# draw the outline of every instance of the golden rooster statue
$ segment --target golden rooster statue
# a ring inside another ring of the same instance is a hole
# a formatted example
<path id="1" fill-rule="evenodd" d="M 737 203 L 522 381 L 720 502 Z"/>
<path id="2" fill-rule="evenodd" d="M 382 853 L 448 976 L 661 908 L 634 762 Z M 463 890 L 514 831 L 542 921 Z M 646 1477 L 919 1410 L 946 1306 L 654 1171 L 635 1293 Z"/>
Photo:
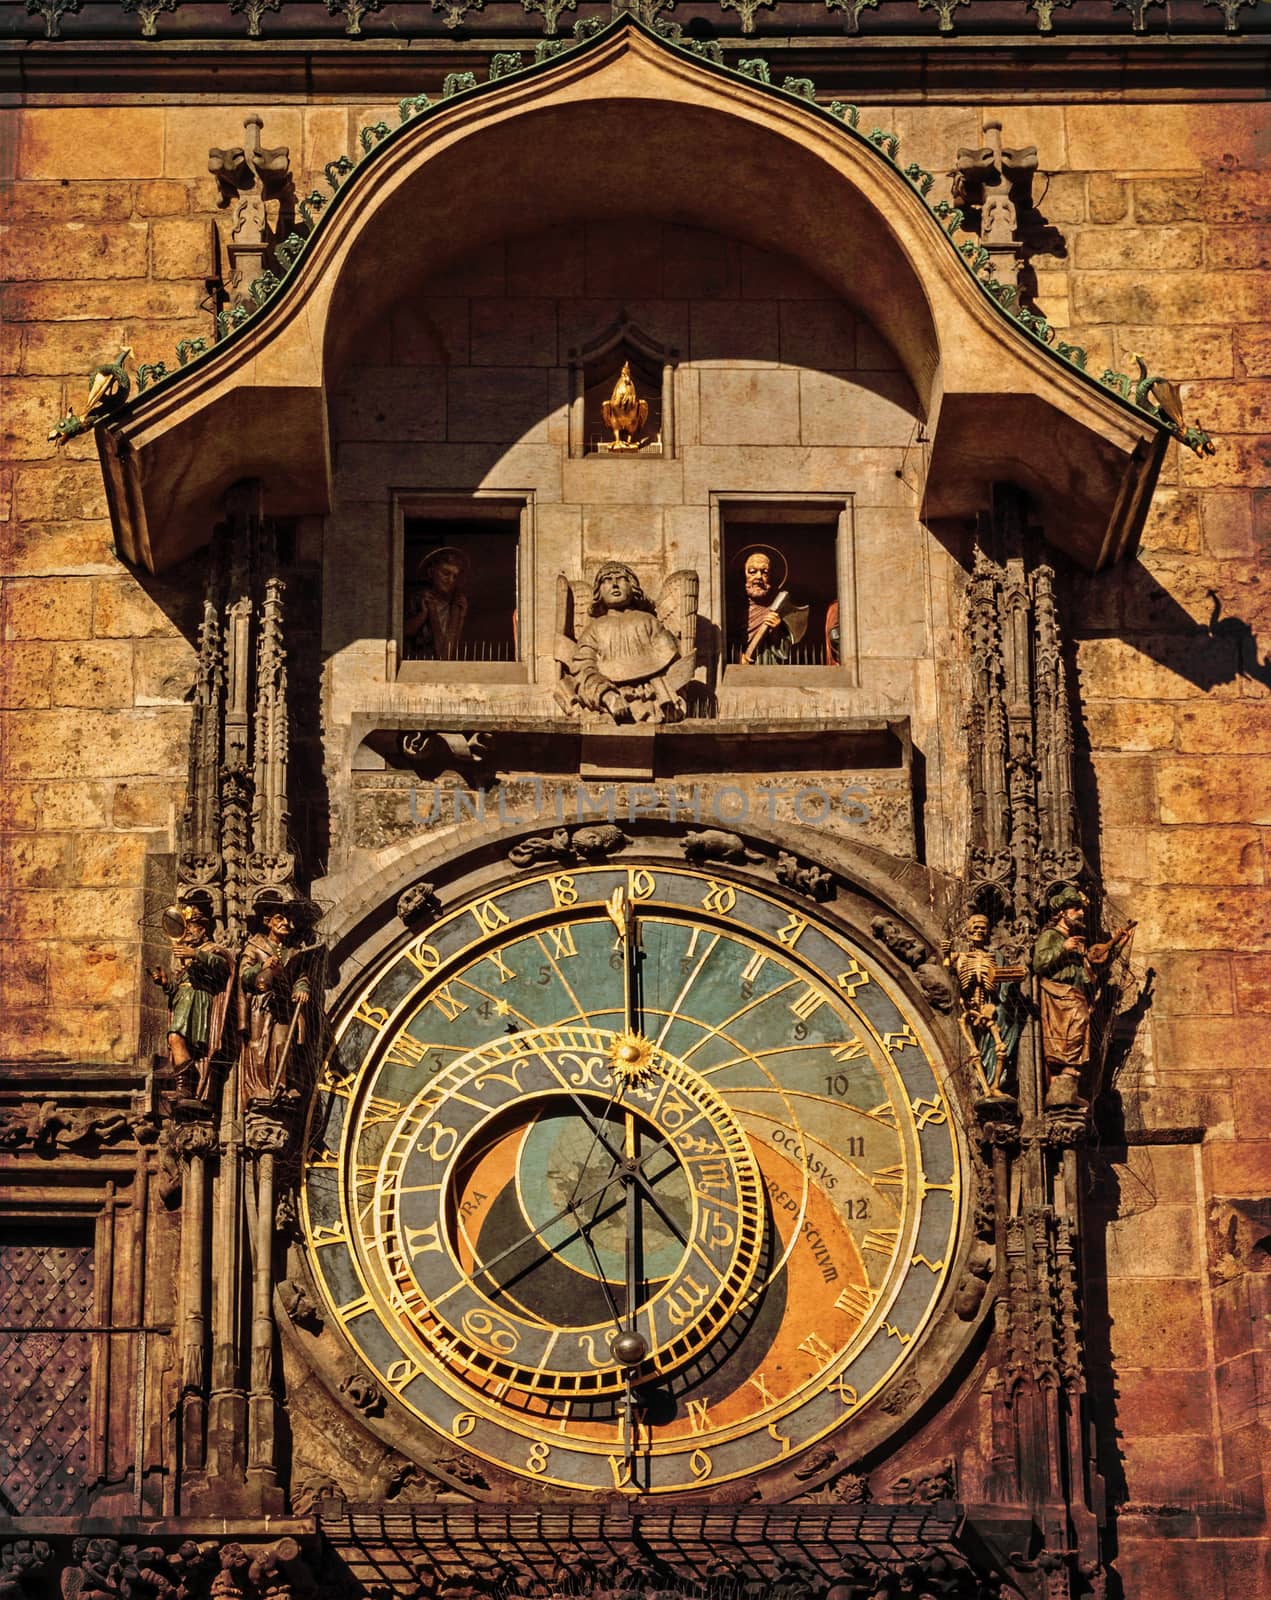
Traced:
<path id="1" fill-rule="evenodd" d="M 649 413 L 649 403 L 638 396 L 632 376 L 629 361 L 624 361 L 622 368 L 609 400 L 602 403 L 601 410 L 605 426 L 611 429 L 614 436 L 613 443 L 607 447 L 611 450 L 638 449 L 641 442 L 636 436 L 646 425 Z"/>

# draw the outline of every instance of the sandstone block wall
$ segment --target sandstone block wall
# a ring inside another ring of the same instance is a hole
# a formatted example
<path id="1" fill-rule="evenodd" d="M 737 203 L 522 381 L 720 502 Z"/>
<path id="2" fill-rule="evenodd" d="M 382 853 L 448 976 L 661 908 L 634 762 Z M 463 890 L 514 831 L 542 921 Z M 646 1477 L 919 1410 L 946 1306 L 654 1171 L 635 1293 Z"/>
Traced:
<path id="1" fill-rule="evenodd" d="M 1122 1565 L 1129 1595 L 1182 1592 L 1183 1576 L 1230 1600 L 1256 1594 L 1267 1547 L 1255 1538 L 1271 1409 L 1266 1340 L 1267 1255 L 1254 1224 L 1271 1172 L 1271 903 L 1265 855 L 1271 782 L 1271 452 L 1266 421 L 1271 389 L 1271 186 L 1264 106 L 1194 103 L 1027 105 L 868 107 L 861 116 L 900 133 L 903 156 L 941 173 L 994 115 L 1008 144 L 1038 143 L 1042 170 L 1036 191 L 1051 237 L 1036 261 L 1040 307 L 1066 338 L 1087 346 L 1090 369 L 1133 371 L 1132 353 L 1181 383 L 1185 406 L 1219 441 L 1212 459 L 1170 450 L 1137 563 L 1073 584 L 1088 816 L 1098 826 L 1101 863 L 1117 905 L 1140 920 L 1133 962 L 1157 977 L 1119 1084 L 1129 1136 L 1174 1142 L 1109 1144 L 1102 1189 L 1091 1201 L 1099 1239 L 1089 1335 L 1114 1363 L 1107 1407 L 1117 1440 L 1107 1463 L 1114 1498 L 1144 1511 L 1122 1518 Z M 20 1061 L 127 1063 L 136 1052 L 146 857 L 170 850 L 183 784 L 195 589 L 178 573 L 157 581 L 131 574 L 113 555 L 91 440 L 56 449 L 45 438 L 54 419 L 83 396 L 87 369 L 129 342 L 140 359 L 171 359 L 177 339 L 209 331 L 200 303 L 216 202 L 205 151 L 238 138 L 243 106 L 119 102 L 6 111 L 0 429 L 3 745 L 4 1055 Z M 305 182 L 382 107 L 264 104 L 266 143 L 288 143 Z M 758 408 L 794 449 L 825 446 L 838 402 L 808 404 L 788 377 Z M 754 411 L 734 372 L 701 371 L 698 426 L 737 427 Z M 467 337 L 499 366 L 513 338 L 538 339 L 533 315 L 471 316 Z M 753 350 L 782 362 L 783 317 L 752 324 L 743 282 L 705 294 L 733 304 Z M 612 546 L 614 532 L 580 494 L 560 504 L 583 556 Z M 673 553 L 687 496 L 647 509 Z M 943 671 L 956 642 L 953 602 L 932 641 Z M 345 440 L 373 430 L 374 417 L 340 400 Z M 1226 1507 L 1227 1522 L 1196 1517 L 1197 1506 Z M 469 394 L 468 415 L 480 417 L 489 400 Z"/>

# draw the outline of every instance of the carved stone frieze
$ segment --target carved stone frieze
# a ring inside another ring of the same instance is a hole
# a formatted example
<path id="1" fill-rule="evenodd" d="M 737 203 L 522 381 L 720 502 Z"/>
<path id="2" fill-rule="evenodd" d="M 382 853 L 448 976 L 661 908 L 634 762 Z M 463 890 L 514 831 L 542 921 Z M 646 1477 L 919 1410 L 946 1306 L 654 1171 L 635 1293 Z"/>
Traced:
<path id="1" fill-rule="evenodd" d="M 872 936 L 913 971 L 917 982 L 928 1002 L 937 1010 L 948 1011 L 953 1003 L 953 990 L 948 973 L 942 968 L 928 945 L 893 918 L 877 915 L 871 921 Z"/>
<path id="2" fill-rule="evenodd" d="M 836 886 L 833 873 L 817 864 L 802 859 L 787 851 L 780 851 L 774 870 L 776 880 L 789 888 L 818 902 L 825 902 L 833 899 L 836 893 Z"/>
<path id="3" fill-rule="evenodd" d="M 432 882 L 422 879 L 410 886 L 400 894 L 396 903 L 396 913 L 400 920 L 413 930 L 423 928 L 440 913 L 440 905 Z"/>
<path id="4" fill-rule="evenodd" d="M 507 858 L 513 865 L 523 867 L 545 860 L 566 862 L 578 860 L 599 861 L 622 849 L 628 842 L 628 836 L 614 824 L 593 824 L 574 828 L 558 828 L 548 835 L 533 835 L 520 841 L 508 851 Z"/>
<path id="5" fill-rule="evenodd" d="M 88 1154 L 102 1148 L 128 1143 L 151 1145 L 159 1136 L 159 1125 L 151 1115 L 87 1104 L 71 1105 L 51 1098 L 0 1108 L 0 1150 L 18 1153 L 29 1151 L 46 1156 L 66 1151 Z"/>
<path id="6" fill-rule="evenodd" d="M 908 1504 L 927 1504 L 946 1499 L 955 1499 L 957 1495 L 956 1478 L 956 1463 L 952 1457 L 945 1457 L 927 1467 L 906 1473 L 894 1480 L 889 1489 L 889 1498 Z"/>
<path id="7" fill-rule="evenodd" d="M 738 834 L 717 827 L 687 832 L 681 839 L 681 848 L 686 859 L 697 867 L 712 861 L 729 864 L 757 864 L 763 861 L 763 856 L 749 849 Z"/>

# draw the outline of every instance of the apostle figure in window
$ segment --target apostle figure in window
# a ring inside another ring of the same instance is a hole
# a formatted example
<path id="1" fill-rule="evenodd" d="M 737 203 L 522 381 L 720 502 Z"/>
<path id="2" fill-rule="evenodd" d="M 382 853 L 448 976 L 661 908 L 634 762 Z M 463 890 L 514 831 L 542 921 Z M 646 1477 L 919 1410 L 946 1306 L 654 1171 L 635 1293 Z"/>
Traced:
<path id="1" fill-rule="evenodd" d="M 559 699 L 566 709 L 605 714 L 618 723 L 676 721 L 685 711 L 683 692 L 696 667 L 695 636 L 698 586 L 696 573 L 684 569 L 669 576 L 655 607 L 646 596 L 635 572 L 623 562 L 603 563 L 594 580 L 588 621 L 571 641 L 572 590 L 563 577 L 558 586 L 558 654 L 563 670 Z"/>
<path id="2" fill-rule="evenodd" d="M 242 1042 L 240 1057 L 240 1095 L 243 1106 L 275 1103 L 288 1088 L 289 1067 L 297 1048 L 304 1045 L 311 1022 L 306 1015 L 311 997 L 311 980 L 297 959 L 295 944 L 297 930 L 313 911 L 305 902 L 291 902 L 272 892 L 259 898 L 252 907 L 252 928 L 241 954 L 238 981 L 238 1023 Z"/>
<path id="3" fill-rule="evenodd" d="M 166 993 L 169 1009 L 168 1032 L 169 1059 L 178 1095 L 206 1102 L 211 1098 L 212 1064 L 221 1041 L 227 1009 L 232 963 L 231 951 L 214 941 L 210 903 L 200 899 L 177 904 L 163 911 L 162 925 L 171 942 L 170 966 L 150 969 L 151 979 Z"/>
<path id="4" fill-rule="evenodd" d="M 795 647 L 804 637 L 808 625 L 809 606 L 796 606 L 785 586 L 788 574 L 786 562 L 778 550 L 756 544 L 742 551 L 740 556 L 745 602 L 740 608 L 740 627 L 736 628 L 733 641 L 738 661 L 744 665 L 785 665 L 792 660 Z"/>
<path id="5" fill-rule="evenodd" d="M 428 553 L 420 562 L 417 573 L 420 583 L 408 602 L 404 630 L 406 653 L 410 658 L 447 661 L 459 659 L 464 628 L 468 610 L 468 599 L 464 587 L 469 563 L 464 553 L 454 547 L 445 546 Z"/>

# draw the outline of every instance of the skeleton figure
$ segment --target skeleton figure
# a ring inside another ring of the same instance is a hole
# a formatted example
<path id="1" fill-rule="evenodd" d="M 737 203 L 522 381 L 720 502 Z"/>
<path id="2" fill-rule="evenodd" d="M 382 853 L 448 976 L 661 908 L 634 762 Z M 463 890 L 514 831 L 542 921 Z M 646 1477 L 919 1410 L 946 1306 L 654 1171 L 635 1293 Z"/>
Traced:
<path id="1" fill-rule="evenodd" d="M 968 1048 L 970 1062 L 977 1067 L 985 1092 L 990 1097 L 1003 1096 L 1002 1079 L 1011 1070 L 1022 1027 L 1023 1013 L 1017 984 L 1027 977 L 1027 969 L 1021 965 L 999 966 L 994 952 L 988 948 L 990 920 L 980 912 L 967 917 L 964 929 L 965 947 L 951 951 L 947 961 L 957 985 L 959 1026 Z"/>
<path id="2" fill-rule="evenodd" d="M 657 723 L 678 720 L 687 710 L 682 691 L 692 678 L 696 664 L 695 640 L 698 584 L 695 572 L 683 570 L 670 575 L 655 606 L 646 598 L 636 574 L 622 562 L 602 564 L 594 579 L 589 621 L 573 634 L 573 593 L 565 577 L 558 578 L 558 621 L 557 658 L 563 670 L 557 697 L 564 709 L 602 714 L 616 723 L 637 722 Z"/>

